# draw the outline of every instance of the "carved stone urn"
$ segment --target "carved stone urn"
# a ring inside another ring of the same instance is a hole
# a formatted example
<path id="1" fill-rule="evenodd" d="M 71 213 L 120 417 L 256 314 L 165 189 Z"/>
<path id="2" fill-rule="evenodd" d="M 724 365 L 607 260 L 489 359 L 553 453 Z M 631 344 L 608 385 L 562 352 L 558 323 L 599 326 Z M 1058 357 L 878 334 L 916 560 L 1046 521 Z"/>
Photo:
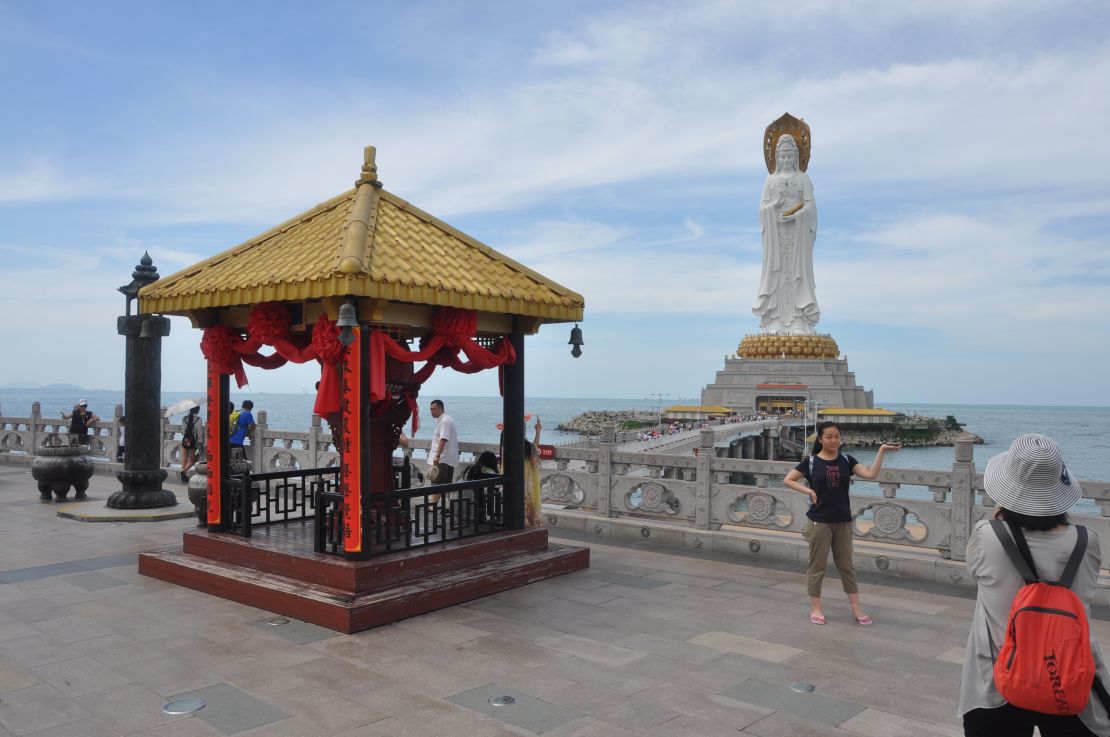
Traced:
<path id="1" fill-rule="evenodd" d="M 90 478 L 94 471 L 94 464 L 85 454 L 88 450 L 88 446 L 42 446 L 36 452 L 31 469 L 32 476 L 36 480 L 41 502 L 48 503 L 52 500 L 51 493 L 60 501 L 65 501 L 71 487 L 75 490 L 75 500 L 85 500 Z"/>
<path id="2" fill-rule="evenodd" d="M 202 528 L 207 526 L 208 495 L 208 466 L 206 461 L 199 461 L 194 467 L 195 471 L 189 478 L 187 495 L 189 500 L 194 506 L 198 521 L 197 526 Z"/>

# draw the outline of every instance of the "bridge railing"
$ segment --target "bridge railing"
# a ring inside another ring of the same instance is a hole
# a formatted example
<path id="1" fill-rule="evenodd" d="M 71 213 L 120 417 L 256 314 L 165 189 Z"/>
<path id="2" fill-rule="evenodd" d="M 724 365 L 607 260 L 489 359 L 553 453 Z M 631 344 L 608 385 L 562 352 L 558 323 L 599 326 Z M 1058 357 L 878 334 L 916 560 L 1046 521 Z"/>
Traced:
<path id="1" fill-rule="evenodd" d="M 797 462 L 720 458 L 712 451 L 713 433 L 704 431 L 698 456 L 616 451 L 616 445 L 603 443 L 597 450 L 556 448 L 555 467 L 541 469 L 542 497 L 558 525 L 559 509 L 584 514 L 589 518 L 665 522 L 683 529 L 712 531 L 744 538 L 754 532 L 786 533 L 799 539 L 805 523 L 808 498 L 783 486 L 782 480 Z M 982 474 L 975 470 L 972 442 L 957 442 L 951 470 L 940 471 L 886 467 L 874 482 L 855 481 L 851 498 L 857 539 L 898 546 L 894 548 L 956 561 L 965 561 L 968 538 L 976 521 L 992 516 L 995 504 L 983 490 Z M 1072 517 L 1110 541 L 1110 482 L 1081 481 L 1085 499 L 1072 512 Z"/>

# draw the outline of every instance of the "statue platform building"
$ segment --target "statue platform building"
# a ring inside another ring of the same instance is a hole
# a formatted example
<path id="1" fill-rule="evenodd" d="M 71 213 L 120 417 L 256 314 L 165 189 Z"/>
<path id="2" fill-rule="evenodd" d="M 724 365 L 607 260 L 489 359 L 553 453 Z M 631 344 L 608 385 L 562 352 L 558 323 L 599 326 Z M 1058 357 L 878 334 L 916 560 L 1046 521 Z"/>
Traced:
<path id="1" fill-rule="evenodd" d="M 809 125 L 787 113 L 767 127 L 764 137 L 764 154 L 769 174 L 762 192 L 759 211 L 763 246 L 763 263 L 756 302 L 751 311 L 760 318 L 760 333 L 746 336 L 739 345 L 735 357 L 726 357 L 724 369 L 702 390 L 701 405 L 724 405 L 742 414 L 759 411 L 777 413 L 801 410 L 808 402 L 827 407 L 873 409 L 873 393 L 859 386 L 832 336 L 815 332 L 820 318 L 813 267 L 813 250 L 816 237 L 817 213 L 812 183 L 807 173 L 811 142 Z"/>

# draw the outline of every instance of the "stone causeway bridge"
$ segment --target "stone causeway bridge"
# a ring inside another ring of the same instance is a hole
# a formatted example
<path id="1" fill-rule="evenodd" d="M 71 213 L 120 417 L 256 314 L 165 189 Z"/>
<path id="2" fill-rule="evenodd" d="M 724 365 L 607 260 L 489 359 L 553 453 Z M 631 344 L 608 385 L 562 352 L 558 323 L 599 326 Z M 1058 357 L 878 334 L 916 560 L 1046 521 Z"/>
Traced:
<path id="1" fill-rule="evenodd" d="M 595 537 L 645 541 L 686 550 L 699 549 L 796 563 L 806 561 L 806 545 L 801 536 L 806 500 L 780 483 L 796 461 L 776 460 L 797 439 L 800 421 L 768 420 L 726 424 L 640 441 L 617 432 L 613 423 L 604 428 L 602 438 L 556 446 L 554 456 L 541 464 L 542 496 L 547 527 Z M 964 565 L 968 537 L 975 522 L 992 515 L 994 503 L 985 492 L 971 442 L 957 442 L 950 471 L 886 467 L 875 482 L 854 481 L 852 501 L 856 515 L 856 569 L 951 584 L 970 585 Z M 264 410 L 257 413 L 258 428 L 246 453 L 256 473 L 337 466 L 338 456 L 317 416 L 305 432 L 270 428 Z M 0 416 L 0 464 L 30 465 L 35 447 L 67 442 L 67 427 L 57 420 L 40 416 L 36 402 L 29 417 Z M 1071 515 L 1110 541 L 1110 481 L 1081 480 L 1085 498 Z M 117 406 L 113 419 L 104 419 L 90 430 L 90 454 L 99 472 L 110 473 L 122 466 L 115 463 Z M 162 420 L 162 464 L 169 467 L 181 461 L 181 425 Z M 498 451 L 493 444 L 460 442 L 464 466 L 484 450 Z M 424 471 L 428 440 L 413 440 L 414 466 Z M 1110 605 L 1110 577 L 1104 571 L 1096 600 Z"/>

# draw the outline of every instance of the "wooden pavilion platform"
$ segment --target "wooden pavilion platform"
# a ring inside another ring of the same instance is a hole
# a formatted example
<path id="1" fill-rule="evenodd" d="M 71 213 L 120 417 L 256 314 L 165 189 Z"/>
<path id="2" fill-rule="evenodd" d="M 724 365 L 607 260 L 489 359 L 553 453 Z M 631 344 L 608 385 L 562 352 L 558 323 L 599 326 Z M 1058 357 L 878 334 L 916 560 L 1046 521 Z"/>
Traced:
<path id="1" fill-rule="evenodd" d="M 589 549 L 549 544 L 547 529 L 510 530 L 381 555 L 358 561 L 312 551 L 312 524 L 295 522 L 257 527 L 249 539 L 232 534 L 200 530 L 184 533 L 182 548 L 144 553 L 139 557 L 139 573 L 346 633 L 367 629 L 588 567 Z"/>

